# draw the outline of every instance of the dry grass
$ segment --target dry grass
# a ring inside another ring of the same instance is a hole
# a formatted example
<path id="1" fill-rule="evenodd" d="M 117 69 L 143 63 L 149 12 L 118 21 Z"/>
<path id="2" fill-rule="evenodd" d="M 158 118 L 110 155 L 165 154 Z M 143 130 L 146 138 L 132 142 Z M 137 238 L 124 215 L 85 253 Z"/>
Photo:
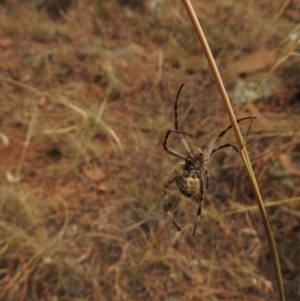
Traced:
<path id="1" fill-rule="evenodd" d="M 219 102 L 219 96 L 205 60 L 199 57 L 199 47 L 181 1 L 167 1 L 152 12 L 145 1 L 142 7 L 132 1 L 130 7 L 123 7 L 120 1 L 74 3 L 58 21 L 50 19 L 45 10 L 37 14 L 30 0 L 26 5 L 15 2 L 0 6 L 0 54 L 3 59 L 0 67 L 1 105 L 0 111 L 1 131 L 9 141 L 9 146 L 1 143 L 0 232 L 0 300 L 268 300 L 276 298 L 274 290 L 275 276 L 259 212 L 253 209 L 254 197 L 239 156 L 229 150 L 213 157 L 210 164 L 211 184 L 196 237 L 191 236 L 197 205 L 194 201 L 181 196 L 175 186 L 170 189 L 172 209 L 183 228 L 181 233 L 176 232 L 162 208 L 163 198 L 162 185 L 176 161 L 162 151 L 161 143 L 165 130 L 172 126 L 172 107 L 176 91 L 182 82 L 186 85 L 180 104 L 180 122 L 182 129 L 195 134 L 191 143 L 202 147 L 229 122 Z M 299 175 L 299 67 L 298 46 L 294 44 L 293 53 L 271 74 L 281 82 L 271 96 L 235 106 L 238 117 L 259 112 L 247 141 L 247 145 L 259 183 L 279 252 L 287 300 L 298 300 L 300 295 L 299 280 Z M 292 0 L 282 12 L 282 1 L 254 1 L 236 4 L 220 1 L 210 4 L 194 1 L 220 70 L 226 76 L 226 89 L 232 94 L 239 74 L 226 68 L 244 57 L 265 49 L 275 53 L 277 62 L 288 47 L 289 35 L 295 27 L 293 11 L 297 3 Z M 257 61 L 255 72 L 249 66 L 249 59 L 242 64 L 245 71 L 241 77 L 246 80 L 258 74 L 264 78 L 271 67 Z M 15 178 L 20 175 L 21 181 L 13 181 L 8 172 Z M 233 135 L 227 135 L 226 140 L 235 141 Z"/>

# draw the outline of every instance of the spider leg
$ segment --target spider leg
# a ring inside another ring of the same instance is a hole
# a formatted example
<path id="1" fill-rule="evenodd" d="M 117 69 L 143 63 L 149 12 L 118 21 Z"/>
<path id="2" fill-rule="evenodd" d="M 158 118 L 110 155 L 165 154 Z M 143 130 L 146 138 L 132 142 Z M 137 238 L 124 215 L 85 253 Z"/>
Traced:
<path id="1" fill-rule="evenodd" d="M 182 84 L 179 89 L 177 93 L 177 95 L 174 104 L 174 127 L 175 131 L 178 131 L 178 137 L 180 142 L 187 153 L 190 154 L 191 152 L 191 148 L 190 148 L 182 134 L 182 133 L 187 135 L 192 136 L 192 135 L 182 132 L 179 131 L 178 113 L 178 102 L 179 96 L 181 91 L 184 86 L 184 84 Z"/>
<path id="2" fill-rule="evenodd" d="M 196 230 L 196 229 L 200 220 L 202 208 L 202 206 L 204 203 L 204 182 L 203 171 L 200 171 L 198 175 L 200 179 L 200 198 L 199 205 L 198 209 L 197 214 L 198 215 L 197 220 L 194 226 L 193 235 L 194 237 Z M 205 169 L 204 171 L 206 175 L 207 179 L 206 185 L 206 189 L 208 188 L 209 178 L 207 170 Z"/>
<path id="3" fill-rule="evenodd" d="M 184 160 L 187 157 L 180 153 L 175 150 L 174 150 L 167 145 L 167 143 L 169 136 L 171 132 L 177 133 L 178 137 L 179 140 L 186 152 L 189 154 L 191 153 L 191 150 L 184 137 L 183 138 L 183 134 L 186 135 L 193 137 L 192 136 L 191 134 L 183 132 L 184 131 L 179 131 L 178 126 L 178 101 L 180 93 L 184 85 L 185 84 L 182 84 L 179 89 L 177 93 L 176 98 L 174 104 L 174 130 L 167 130 L 165 137 L 163 141 L 163 149 L 172 155 Z"/>
<path id="4" fill-rule="evenodd" d="M 189 154 L 191 153 L 191 149 L 183 136 L 179 131 L 178 137 L 180 142 L 187 153 Z M 192 137 L 192 135 L 185 133 L 183 134 L 186 134 Z"/>
<path id="5" fill-rule="evenodd" d="M 226 134 L 226 133 L 234 126 L 230 125 L 226 128 L 215 138 L 216 142 L 218 142 L 220 138 Z M 245 120 L 249 119 L 253 119 L 252 120 L 256 118 L 256 116 L 247 116 L 249 117 L 244 117 L 236 120 L 237 124 L 238 123 Z M 252 125 L 252 121 L 251 124 L 249 125 Z"/>
<path id="6" fill-rule="evenodd" d="M 191 137 L 192 137 L 194 136 L 186 132 L 179 130 L 169 130 L 171 129 L 167 130 L 168 133 L 169 131 L 168 135 L 169 137 L 169 134 L 173 132 L 174 133 L 187 135 Z"/>
<path id="7" fill-rule="evenodd" d="M 172 222 L 179 232 L 181 229 L 176 222 L 173 217 L 170 211 L 169 210 L 169 205 L 168 192 L 167 190 L 168 186 L 182 176 L 180 175 L 182 174 L 171 177 L 168 181 L 164 183 L 164 197 L 165 195 L 164 204 L 164 208 L 165 210 L 168 214 Z"/>
<path id="8" fill-rule="evenodd" d="M 206 157 L 208 158 L 212 155 L 211 154 L 223 148 L 228 147 L 232 147 L 238 152 L 239 152 L 238 148 L 232 144 L 228 143 L 227 143 L 216 148 L 217 145 L 221 137 L 225 135 L 228 131 L 232 129 L 232 127 L 234 126 L 230 125 L 229 126 L 219 133 L 210 143 L 207 149 L 207 153 Z M 246 136 L 247 137 L 249 133 L 254 119 L 256 119 L 256 116 L 247 116 L 249 117 L 244 117 L 236 120 L 237 122 L 238 123 L 245 120 L 252 119 L 252 121 L 249 126 Z"/>
<path id="9" fill-rule="evenodd" d="M 205 169 L 206 181 L 206 191 L 209 187 L 210 181 L 210 177 L 207 169 Z"/>
<path id="10" fill-rule="evenodd" d="M 250 133 L 251 128 L 254 120 L 255 118 L 256 120 L 257 116 L 252 116 L 252 119 L 248 127 L 248 129 L 246 133 L 244 141 L 246 141 L 249 133 Z"/>
<path id="11" fill-rule="evenodd" d="M 227 144 L 224 144 L 216 148 L 211 152 L 212 154 L 218 151 L 219 150 L 220 150 L 227 147 L 231 147 L 235 149 L 235 151 L 239 152 L 239 151 L 236 146 L 230 143 L 225 143 Z"/>
<path id="12" fill-rule="evenodd" d="M 169 147 L 167 144 L 168 139 L 170 134 L 170 133 L 174 132 L 177 133 L 180 131 L 174 130 L 167 130 L 165 136 L 164 141 L 163 139 L 163 144 L 162 144 L 165 151 L 172 155 L 181 159 L 184 160 L 186 159 L 186 156 Z"/>
<path id="13" fill-rule="evenodd" d="M 178 102 L 179 96 L 181 91 L 184 86 L 184 84 L 182 84 L 179 89 L 177 93 L 176 98 L 174 104 L 174 129 L 177 130 L 178 130 Z"/>

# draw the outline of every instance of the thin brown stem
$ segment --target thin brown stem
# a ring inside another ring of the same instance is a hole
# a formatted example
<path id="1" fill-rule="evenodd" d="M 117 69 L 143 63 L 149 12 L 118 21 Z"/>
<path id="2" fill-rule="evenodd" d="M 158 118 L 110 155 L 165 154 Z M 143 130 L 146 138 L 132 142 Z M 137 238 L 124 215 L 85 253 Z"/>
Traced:
<path id="1" fill-rule="evenodd" d="M 275 242 L 271 228 L 267 218 L 266 212 L 264 206 L 260 192 L 246 148 L 239 128 L 230 102 L 226 91 L 217 67 L 204 34 L 194 10 L 190 1 L 188 0 L 182 0 L 185 7 L 199 39 L 213 74 L 226 108 L 228 114 L 239 145 L 241 150 L 241 155 L 249 175 L 251 184 L 255 193 L 262 218 L 267 236 L 273 260 L 277 278 L 280 300 L 284 301 L 285 299 L 283 284 L 278 254 Z"/>

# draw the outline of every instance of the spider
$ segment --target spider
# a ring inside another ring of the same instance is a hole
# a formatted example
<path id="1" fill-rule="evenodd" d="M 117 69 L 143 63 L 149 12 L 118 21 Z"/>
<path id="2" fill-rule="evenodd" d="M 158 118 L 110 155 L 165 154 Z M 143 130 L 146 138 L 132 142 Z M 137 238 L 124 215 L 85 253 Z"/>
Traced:
<path id="1" fill-rule="evenodd" d="M 232 124 L 219 133 L 209 144 L 205 151 L 197 147 L 190 147 L 186 141 L 183 135 L 193 136 L 185 132 L 179 130 L 178 125 L 178 112 L 177 105 L 179 96 L 184 84 L 182 84 L 178 90 L 174 105 L 174 130 L 167 130 L 162 144 L 165 151 L 174 156 L 184 161 L 179 163 L 171 171 L 172 175 L 164 184 L 164 209 L 168 214 L 172 222 L 179 232 L 181 229 L 174 219 L 169 209 L 168 194 L 168 186 L 175 181 L 181 193 L 188 198 L 192 197 L 197 192 L 198 188 L 200 192 L 199 197 L 199 204 L 197 212 L 197 219 L 194 226 L 193 235 L 194 235 L 200 219 L 201 215 L 202 206 L 204 202 L 204 191 L 208 189 L 210 180 L 208 172 L 206 168 L 212 154 L 226 147 L 232 147 L 237 153 L 239 150 L 235 145 L 228 143 L 218 146 L 218 143 L 221 137 L 225 135 L 232 127 Z M 180 153 L 167 145 L 168 138 L 171 133 L 176 133 L 181 144 L 186 152 L 186 155 Z M 247 132 L 246 137 L 249 133 L 253 120 L 257 116 L 251 116 L 237 119 L 237 123 L 248 119 L 252 119 Z"/>

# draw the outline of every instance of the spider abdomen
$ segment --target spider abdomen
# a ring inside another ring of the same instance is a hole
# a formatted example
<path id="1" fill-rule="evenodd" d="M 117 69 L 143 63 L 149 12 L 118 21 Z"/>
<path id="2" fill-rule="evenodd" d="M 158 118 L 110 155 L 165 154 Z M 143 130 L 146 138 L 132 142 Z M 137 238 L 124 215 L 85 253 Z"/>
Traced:
<path id="1" fill-rule="evenodd" d="M 199 189 L 200 182 L 199 178 L 194 170 L 185 170 L 186 166 L 185 162 L 180 162 L 182 163 L 177 164 L 173 170 L 172 171 L 172 172 L 174 176 L 178 175 L 179 176 L 177 180 L 176 179 L 176 183 L 181 193 L 185 196 L 189 198 L 193 196 Z"/>
<path id="2" fill-rule="evenodd" d="M 199 179 L 197 178 L 186 176 L 188 177 L 182 176 L 176 182 L 179 189 L 181 193 L 185 196 L 189 198 L 193 196 L 199 188 Z"/>

